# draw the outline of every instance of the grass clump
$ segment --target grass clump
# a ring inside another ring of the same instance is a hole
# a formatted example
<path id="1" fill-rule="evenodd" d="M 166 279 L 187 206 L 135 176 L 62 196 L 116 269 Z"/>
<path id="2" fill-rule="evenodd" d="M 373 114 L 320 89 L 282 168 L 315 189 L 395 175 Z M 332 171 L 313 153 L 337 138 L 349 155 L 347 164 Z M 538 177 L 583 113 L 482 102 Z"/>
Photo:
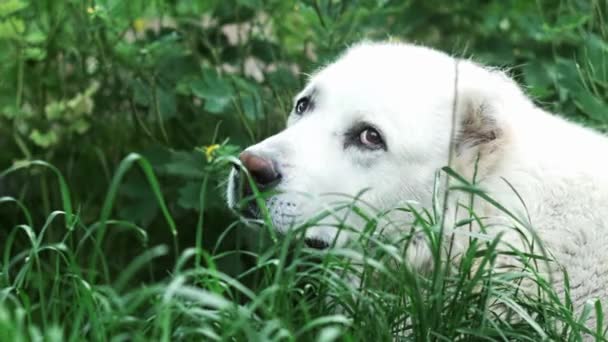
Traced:
<path id="1" fill-rule="evenodd" d="M 68 196 L 63 196 L 63 206 L 39 223 L 32 219 L 26 205 L 14 198 L 2 197 L 0 205 L 20 208 L 22 216 L 4 241 L 0 266 L 0 322 L 3 340 L 202 340 L 399 340 L 410 341 L 433 340 L 528 340 L 580 340 L 593 334 L 598 341 L 607 339 L 601 323 L 592 331 L 585 325 L 591 312 L 602 318 L 601 303 L 589 303 L 581 313 L 574 314 L 569 297 L 561 298 L 539 271 L 538 263 L 546 260 L 542 253 L 512 250 L 500 243 L 500 235 L 469 234 L 470 246 L 460 255 L 451 254 L 448 229 L 455 229 L 455 234 L 468 234 L 467 226 L 474 221 L 483 225 L 483 220 L 474 215 L 453 227 L 443 227 L 443 212 L 437 202 L 430 210 L 410 205 L 398 209 L 410 212 L 415 219 L 402 237 L 379 234 L 387 228 L 386 213 L 377 213 L 355 198 L 327 211 L 324 216 L 346 207 L 365 221 L 365 229 L 358 233 L 351 227 L 339 225 L 340 229 L 356 236 L 350 245 L 322 252 L 304 247 L 301 236 L 314 222 L 297 227 L 272 242 L 265 224 L 241 219 L 231 226 L 212 249 L 194 248 L 180 249 L 178 244 L 149 246 L 146 231 L 131 223 L 111 219 L 110 209 L 103 210 L 100 218 L 92 223 L 83 223 L 76 210 L 68 216 L 68 211 L 75 206 Z M 129 156 L 123 160 L 111 183 L 103 208 L 112 208 L 121 178 L 136 165 L 143 169 L 160 206 L 165 204 L 154 172 L 146 172 L 147 161 L 138 156 Z M 415 236 L 422 236 L 428 241 L 433 265 L 430 271 L 421 272 L 410 264 L 406 256 Z M 220 248 L 226 236 L 238 230 L 245 236 L 262 239 L 261 248 L 229 250 Z M 113 241 L 128 237 L 137 253 L 124 264 L 117 264 L 111 255 Z M 234 255 L 249 260 L 249 267 L 236 274 L 227 274 L 218 267 L 222 260 Z M 504 254 L 517 255 L 521 266 L 502 270 L 495 267 L 497 258 Z M 449 191 L 467 191 L 478 200 L 492 200 L 478 191 L 473 184 L 461 184 Z M 520 285 L 527 282 L 537 285 L 535 291 L 524 291 Z M 167 213 L 167 228 L 173 237 L 174 221 Z M 34 162 L 29 167 L 54 169 L 47 164 Z M 60 187 L 66 186 L 60 173 L 55 172 Z M 174 261 L 163 268 L 162 258 Z M 447 168 L 444 177 L 457 175 Z"/>

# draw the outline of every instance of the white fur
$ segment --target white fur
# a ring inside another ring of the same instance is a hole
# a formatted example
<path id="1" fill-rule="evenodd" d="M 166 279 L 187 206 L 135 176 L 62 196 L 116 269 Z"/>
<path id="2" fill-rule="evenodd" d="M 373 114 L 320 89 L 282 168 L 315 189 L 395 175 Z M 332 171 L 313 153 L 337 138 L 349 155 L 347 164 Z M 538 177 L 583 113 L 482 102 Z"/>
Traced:
<path id="1" fill-rule="evenodd" d="M 283 193 L 270 198 L 268 205 L 277 229 L 284 231 L 334 202 L 345 199 L 336 194 L 356 195 L 365 188 L 362 199 L 378 210 L 393 209 L 409 199 L 430 208 L 435 171 L 448 164 L 450 146 L 454 146 L 453 168 L 468 177 L 472 176 L 476 158 L 480 155 L 478 179 L 481 187 L 510 210 L 524 215 L 524 206 L 504 180 L 512 184 L 525 201 L 532 225 L 556 263 L 548 269 L 559 290 L 563 285 L 558 265 L 565 267 L 570 277 L 571 294 L 578 309 L 586 300 L 600 298 L 605 304 L 608 294 L 608 139 L 604 136 L 544 111 L 533 104 L 510 78 L 501 72 L 484 67 L 467 60 L 459 60 L 432 49 L 400 43 L 364 43 L 352 47 L 334 63 L 317 72 L 297 98 L 315 89 L 314 108 L 302 116 L 291 113 L 285 130 L 251 147 L 246 150 L 274 159 L 283 178 L 277 189 Z M 381 131 L 387 145 L 387 150 L 368 151 L 352 147 L 344 149 L 344 133 L 360 120 L 371 123 Z M 327 219 L 307 232 L 309 236 L 331 241 L 335 234 L 335 220 Z M 488 204 L 479 203 L 476 209 L 478 215 L 484 217 L 506 216 Z M 428 253 L 416 249 L 411 256 L 415 264 L 428 265 Z M 450 144 L 455 96 L 456 95 L 455 144 Z M 353 214 L 345 219 L 359 230 L 361 225 Z M 229 182 L 229 202 L 234 205 L 234 182 Z M 517 245 L 518 237 L 507 235 L 504 240 Z M 404 216 L 402 230 L 411 229 Z M 346 234 L 340 234 L 339 244 L 348 238 Z M 458 87 L 454 89 L 458 69 Z"/>

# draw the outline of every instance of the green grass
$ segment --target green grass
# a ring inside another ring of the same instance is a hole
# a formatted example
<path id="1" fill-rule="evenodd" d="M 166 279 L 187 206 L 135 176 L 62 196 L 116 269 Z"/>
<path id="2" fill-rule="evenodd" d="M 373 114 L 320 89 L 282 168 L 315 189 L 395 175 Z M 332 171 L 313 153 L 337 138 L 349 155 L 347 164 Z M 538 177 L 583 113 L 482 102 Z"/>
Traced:
<path id="1" fill-rule="evenodd" d="M 606 333 L 600 322 L 593 332 L 582 324 L 594 310 L 600 318 L 603 310 L 599 303 L 590 303 L 580 315 L 574 314 L 568 297 L 560 298 L 536 270 L 544 255 L 511 250 L 484 234 L 470 235 L 470 245 L 456 264 L 454 255 L 441 246 L 449 246 L 444 230 L 454 228 L 466 234 L 470 223 L 475 221 L 483 226 L 483 220 L 471 213 L 470 219 L 457 223 L 457 227 L 442 227 L 443 213 L 438 201 L 432 208 L 421 209 L 410 206 L 396 209 L 409 211 L 416 219 L 409 234 L 389 240 L 380 233 L 383 213 L 377 213 L 355 199 L 343 203 L 366 221 L 365 228 L 348 247 L 331 249 L 326 254 L 303 247 L 301 236 L 309 224 L 294 228 L 290 233 L 273 241 L 268 238 L 271 227 L 242 219 L 230 227 L 211 250 L 196 248 L 179 249 L 176 241 L 167 245 L 147 246 L 147 232 L 132 223 L 112 220 L 110 215 L 121 180 L 134 167 L 141 168 L 161 208 L 165 207 L 160 185 L 145 159 L 131 154 L 121 162 L 112 180 L 99 219 L 89 223 L 81 222 L 78 203 L 71 203 L 68 186 L 59 172 L 47 163 L 35 162 L 8 169 L 3 176 L 27 168 L 46 168 L 53 172 L 62 194 L 62 206 L 49 214 L 45 222 L 35 223 L 25 203 L 9 197 L 0 198 L 0 206 L 16 206 L 22 214 L 19 224 L 14 227 L 3 244 L 0 266 L 0 341 L 22 341 L 42 339 L 50 341 L 105 340 L 252 340 L 267 341 L 278 340 L 359 341 L 402 340 L 408 341 L 499 340 L 537 341 L 541 340 L 580 341 L 585 333 L 606 341 Z M 420 273 L 410 267 L 405 258 L 413 231 L 422 232 L 430 243 L 434 266 L 432 272 Z M 261 247 L 248 250 L 222 250 L 223 239 L 234 230 L 259 241 Z M 132 236 L 133 248 L 142 251 L 122 265 L 112 259 L 113 241 Z M 251 266 L 229 276 L 216 266 L 221 260 L 235 254 L 240 254 L 252 261 Z M 518 254 L 522 268 L 501 270 L 492 267 L 502 252 Z M 460 183 L 452 191 L 466 191 L 477 200 L 486 200 L 496 206 L 501 206 L 465 180 L 457 179 Z M 160 278 L 141 276 L 163 266 L 157 261 L 175 252 L 175 261 Z M 179 229 L 166 211 L 167 231 L 175 237 Z M 524 292 L 519 286 L 525 281 L 537 284 L 538 291 Z M 442 176 L 459 177 L 448 168 Z M 435 199 L 445 195 L 436 192 Z"/>

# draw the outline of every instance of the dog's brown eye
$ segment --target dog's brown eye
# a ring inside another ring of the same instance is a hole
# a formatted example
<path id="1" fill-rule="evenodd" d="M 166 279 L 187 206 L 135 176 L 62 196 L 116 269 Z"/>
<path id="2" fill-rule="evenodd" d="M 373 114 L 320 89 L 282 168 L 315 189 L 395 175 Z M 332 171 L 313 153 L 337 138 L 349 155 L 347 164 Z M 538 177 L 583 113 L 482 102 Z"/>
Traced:
<path id="1" fill-rule="evenodd" d="M 364 146 L 371 149 L 377 149 L 382 148 L 384 143 L 381 136 L 379 132 L 373 128 L 369 127 L 362 130 L 359 136 L 360 143 Z"/>
<path id="2" fill-rule="evenodd" d="M 304 113 L 308 109 L 310 101 L 309 97 L 303 97 L 297 101 L 295 109 L 296 113 L 296 114 L 300 115 Z"/>

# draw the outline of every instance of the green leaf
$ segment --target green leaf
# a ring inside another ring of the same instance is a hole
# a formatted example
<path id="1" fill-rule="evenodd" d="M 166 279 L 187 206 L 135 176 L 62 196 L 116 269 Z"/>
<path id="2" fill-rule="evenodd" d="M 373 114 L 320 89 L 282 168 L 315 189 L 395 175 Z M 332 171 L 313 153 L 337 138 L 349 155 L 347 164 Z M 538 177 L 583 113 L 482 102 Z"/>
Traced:
<path id="1" fill-rule="evenodd" d="M 38 129 L 35 129 L 30 133 L 29 137 L 35 144 L 43 148 L 47 148 L 58 143 L 59 138 L 56 132 L 52 130 L 44 133 L 40 132 Z"/>
<path id="2" fill-rule="evenodd" d="M 553 92 L 552 88 L 553 82 L 552 78 L 544 67 L 544 63 L 538 62 L 532 62 L 523 66 L 523 73 L 526 84 L 529 88 L 530 94 L 535 97 L 542 97 L 551 95 Z"/>
<path id="3" fill-rule="evenodd" d="M 203 76 L 199 79 L 195 80 L 190 83 L 191 91 L 195 96 L 205 100 L 204 109 L 208 112 L 218 114 L 226 110 L 231 103 L 234 95 L 234 90 L 227 78 L 221 76 L 213 69 L 208 68 L 203 71 Z"/>
<path id="4" fill-rule="evenodd" d="M 135 68 L 139 67 L 139 62 L 137 58 L 139 51 L 137 45 L 131 44 L 121 41 L 116 44 L 114 51 L 116 60 L 128 65 L 131 68 Z"/>
<path id="5" fill-rule="evenodd" d="M 588 70 L 589 77 L 600 82 L 608 83 L 608 42 L 594 34 L 589 34 L 585 36 L 582 54 L 583 60 L 586 60 L 586 65 Z"/>
<path id="6" fill-rule="evenodd" d="M 47 37 L 46 33 L 40 30 L 35 26 L 33 26 L 33 29 L 31 26 L 25 38 L 26 42 L 29 44 L 42 44 L 46 41 Z"/>
<path id="7" fill-rule="evenodd" d="M 188 182 L 183 186 L 179 188 L 178 193 L 179 195 L 177 204 L 181 207 L 185 209 L 192 209 L 197 210 L 199 207 L 199 200 L 201 188 L 201 182 Z"/>
<path id="8" fill-rule="evenodd" d="M 79 117 L 86 114 L 90 114 L 94 108 L 94 103 L 91 97 L 84 94 L 79 93 L 77 96 L 67 102 L 67 106 L 72 112 L 71 118 Z"/>
<path id="9" fill-rule="evenodd" d="M 204 107 L 204 109 L 208 112 L 216 114 L 222 113 L 229 106 L 231 98 L 223 96 L 221 97 L 217 96 L 219 97 L 211 97 L 206 100 Z"/>
<path id="10" fill-rule="evenodd" d="M 88 131 L 90 127 L 90 123 L 85 120 L 86 119 L 81 118 L 72 122 L 69 127 L 70 131 L 75 132 L 79 134 L 83 134 L 87 132 Z"/>
<path id="11" fill-rule="evenodd" d="M 154 193 L 146 180 L 141 177 L 127 177 L 130 179 L 124 182 L 120 188 L 120 194 L 128 198 L 129 200 L 122 202 L 118 209 L 119 217 L 139 223 L 144 226 L 149 225 L 157 217 L 159 207 L 155 198 Z"/>
<path id="12" fill-rule="evenodd" d="M 582 110 L 589 118 L 596 120 L 603 123 L 608 123 L 608 104 L 600 98 L 592 94 L 584 89 L 580 89 L 579 91 L 573 93 L 574 101 L 578 108 Z"/>
<path id="13" fill-rule="evenodd" d="M 561 31 L 573 30 L 585 24 L 590 18 L 589 14 L 574 13 L 566 15 L 559 15 L 556 25 L 552 28 Z"/>
<path id="14" fill-rule="evenodd" d="M 262 117 L 263 109 L 260 97 L 257 93 L 250 94 L 241 94 L 241 103 L 243 111 L 246 117 L 252 120 L 257 120 Z"/>
<path id="15" fill-rule="evenodd" d="M 202 178 L 204 173 L 205 155 L 197 151 L 168 151 L 168 155 L 156 150 L 154 153 L 157 157 L 158 162 L 154 163 L 156 169 L 160 173 L 167 175 L 179 177 L 183 178 L 196 179 Z"/>
<path id="16" fill-rule="evenodd" d="M 0 1 L 0 18 L 6 17 L 15 13 L 27 7 L 29 5 L 28 4 L 22 1 L 18 0 L 2 0 L 4 1 Z"/>
<path id="17" fill-rule="evenodd" d="M 157 88 L 157 97 L 159 109 L 161 116 L 162 120 L 167 120 L 176 116 L 177 112 L 176 101 L 175 95 L 173 91 L 169 91 L 165 89 L 161 89 Z"/>
<path id="18" fill-rule="evenodd" d="M 64 111 L 66 110 L 66 106 L 65 102 L 61 101 L 55 101 L 48 103 L 45 107 L 45 114 L 47 119 L 50 120 L 55 120 L 60 119 L 63 115 Z"/>
<path id="19" fill-rule="evenodd" d="M 47 50 L 36 47 L 28 47 L 30 48 L 26 48 L 24 54 L 26 59 L 36 61 L 41 61 L 45 59 L 47 55 L 46 51 Z"/>
<path id="20" fill-rule="evenodd" d="M 206 0 L 204 1 L 181 1 L 177 2 L 176 7 L 177 12 L 182 15 L 198 14 L 208 12 L 216 7 L 218 2 L 223 0 Z"/>
<path id="21" fill-rule="evenodd" d="M 150 106 L 151 101 L 152 97 L 152 92 L 148 84 L 144 82 L 140 79 L 136 79 L 131 82 L 130 86 L 133 93 L 133 100 L 136 104 L 147 107 Z"/>
<path id="22" fill-rule="evenodd" d="M 248 119 L 252 120 L 256 120 L 263 116 L 263 109 L 262 100 L 259 93 L 259 89 L 257 85 L 242 78 L 234 77 L 233 79 L 238 93 L 236 97 L 240 100 L 237 104 L 243 112 Z"/>
<path id="23" fill-rule="evenodd" d="M 262 7 L 263 5 L 261 1 L 262 0 L 237 0 L 237 3 L 242 6 L 247 7 L 254 9 Z"/>
<path id="24" fill-rule="evenodd" d="M 565 101 L 573 93 L 579 91 L 582 86 L 580 79 L 580 75 L 576 64 L 574 61 L 561 58 L 557 58 L 556 63 L 549 71 L 549 73 L 557 86 L 558 93 L 560 96 L 560 100 Z"/>
<path id="25" fill-rule="evenodd" d="M 0 39 L 13 39 L 17 40 L 21 38 L 21 36 L 25 31 L 25 24 L 23 20 L 15 18 L 10 18 L 6 20 L 0 21 Z"/>
<path id="26" fill-rule="evenodd" d="M 274 71 L 268 74 L 268 79 L 273 88 L 280 90 L 297 89 L 300 85 L 297 78 L 291 70 L 286 67 L 281 66 Z"/>

